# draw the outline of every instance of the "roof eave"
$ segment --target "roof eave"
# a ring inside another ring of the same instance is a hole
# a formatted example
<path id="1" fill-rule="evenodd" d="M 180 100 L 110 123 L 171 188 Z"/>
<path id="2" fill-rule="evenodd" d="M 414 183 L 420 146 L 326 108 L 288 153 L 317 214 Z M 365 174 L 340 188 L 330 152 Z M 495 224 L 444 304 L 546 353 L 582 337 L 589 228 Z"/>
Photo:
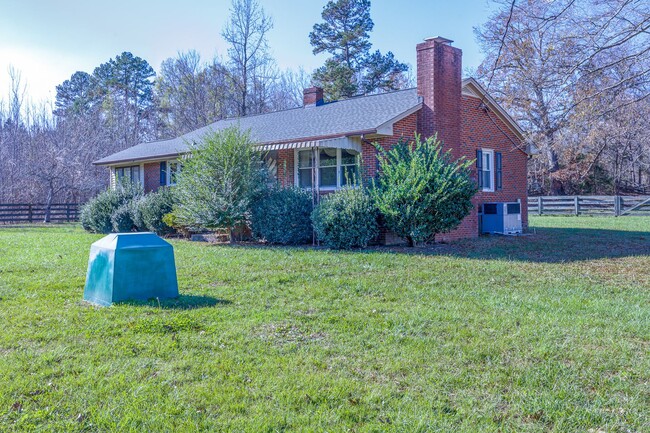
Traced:
<path id="1" fill-rule="evenodd" d="M 525 132 L 515 120 L 501 106 L 481 85 L 476 79 L 470 77 L 463 80 L 463 87 L 467 86 L 472 87 L 474 91 L 478 93 L 482 99 L 489 104 L 490 108 L 497 114 L 506 125 L 526 146 L 525 150 L 519 149 L 530 155 L 535 154 L 535 150 L 532 148 L 530 143 L 526 143 L 526 136 Z"/>
<path id="2" fill-rule="evenodd" d="M 133 163 L 154 162 L 166 160 L 170 158 L 175 157 L 181 156 L 189 152 L 177 152 L 173 153 L 158 155 L 144 157 L 138 158 L 132 158 L 120 159 L 105 161 L 102 159 L 92 162 L 93 165 L 98 166 L 110 166 L 122 164 Z"/>

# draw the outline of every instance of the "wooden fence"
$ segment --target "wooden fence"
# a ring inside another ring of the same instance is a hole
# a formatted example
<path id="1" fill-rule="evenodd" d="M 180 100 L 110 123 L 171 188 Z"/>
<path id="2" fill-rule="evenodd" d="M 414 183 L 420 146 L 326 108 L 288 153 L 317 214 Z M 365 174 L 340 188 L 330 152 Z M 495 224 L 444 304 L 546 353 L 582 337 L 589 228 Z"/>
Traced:
<path id="1" fill-rule="evenodd" d="M 44 204 L 0 204 L 0 224 L 35 223 L 40 223 L 45 222 L 48 207 Z M 50 207 L 49 222 L 73 222 L 78 220 L 79 214 L 79 205 L 75 203 L 70 204 L 66 203 L 62 204 L 52 204 Z"/>
<path id="2" fill-rule="evenodd" d="M 528 197 L 528 212 L 532 215 L 590 215 L 613 216 L 636 215 L 645 215 L 650 216 L 650 196 L 545 196 L 541 197 Z"/>

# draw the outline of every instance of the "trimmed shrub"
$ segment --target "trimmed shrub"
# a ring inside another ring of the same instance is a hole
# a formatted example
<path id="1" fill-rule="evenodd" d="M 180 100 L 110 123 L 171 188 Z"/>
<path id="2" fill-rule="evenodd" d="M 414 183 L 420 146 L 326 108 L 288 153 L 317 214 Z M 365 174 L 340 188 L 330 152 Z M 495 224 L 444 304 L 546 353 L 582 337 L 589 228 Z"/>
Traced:
<path id="1" fill-rule="evenodd" d="M 312 237 L 312 231 L 310 216 L 313 209 L 311 194 L 299 188 L 287 188 L 273 187 L 262 197 L 254 202 L 251 209 L 251 230 L 255 238 L 272 244 L 293 245 L 308 243 Z"/>
<path id="2" fill-rule="evenodd" d="M 135 226 L 134 221 L 132 215 L 133 214 L 134 202 L 127 202 L 118 208 L 114 211 L 111 217 L 112 227 L 115 232 L 121 233 L 128 232 L 132 231 Z"/>
<path id="3" fill-rule="evenodd" d="M 365 248 L 371 240 L 378 235 L 377 217 L 378 213 L 371 199 L 364 189 L 360 188 L 344 188 L 325 197 L 312 213 L 311 218 L 315 232 L 319 240 L 323 242 L 325 246 L 338 249 L 349 249 L 355 247 Z"/>
<path id="4" fill-rule="evenodd" d="M 399 236 L 405 238 L 410 246 L 429 241 L 435 241 L 435 234 L 448 232 L 456 228 L 471 211 L 473 206 L 471 200 L 477 190 L 470 172 L 472 161 L 464 158 L 454 159 L 450 151 L 443 152 L 441 144 L 435 135 L 423 141 L 417 134 L 413 143 L 401 141 L 387 151 L 376 144 L 380 168 L 375 188 L 371 189 L 371 194 L 389 229 Z"/>
<path id="5" fill-rule="evenodd" d="M 141 187 L 137 184 L 126 183 L 120 184 L 114 189 L 109 189 L 99 194 L 84 205 L 81 210 L 80 217 L 80 221 L 84 229 L 90 232 L 97 233 L 110 233 L 113 229 L 113 225 L 112 218 L 114 212 L 124 204 L 138 198 L 142 195 Z"/>
<path id="6" fill-rule="evenodd" d="M 175 232 L 174 228 L 167 224 L 163 219 L 164 216 L 172 212 L 175 201 L 171 188 L 160 188 L 157 192 L 151 193 L 138 200 L 134 214 L 138 214 L 134 219 L 139 227 L 145 228 L 161 236 L 171 234 Z"/>

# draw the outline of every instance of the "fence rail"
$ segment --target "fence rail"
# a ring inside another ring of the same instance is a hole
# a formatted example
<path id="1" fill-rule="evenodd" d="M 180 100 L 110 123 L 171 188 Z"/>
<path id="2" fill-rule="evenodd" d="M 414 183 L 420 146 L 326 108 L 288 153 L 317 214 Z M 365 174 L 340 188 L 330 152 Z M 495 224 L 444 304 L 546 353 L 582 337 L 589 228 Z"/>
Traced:
<path id="1" fill-rule="evenodd" d="M 73 203 L 59 203 L 50 205 L 49 216 L 49 221 L 45 221 L 48 213 L 46 204 L 0 204 L 0 224 L 34 223 L 41 222 L 71 222 L 78 221 L 79 213 L 79 204 Z"/>
<path id="2" fill-rule="evenodd" d="M 528 197 L 528 212 L 532 215 L 592 215 L 613 216 L 636 215 L 646 215 L 650 216 L 650 196 L 542 196 L 538 197 Z"/>

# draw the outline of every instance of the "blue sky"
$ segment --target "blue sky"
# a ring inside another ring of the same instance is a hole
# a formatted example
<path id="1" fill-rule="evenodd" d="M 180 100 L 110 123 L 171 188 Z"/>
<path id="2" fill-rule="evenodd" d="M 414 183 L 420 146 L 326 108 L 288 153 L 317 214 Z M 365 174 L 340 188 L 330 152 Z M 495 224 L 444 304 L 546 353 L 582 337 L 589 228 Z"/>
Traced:
<path id="1" fill-rule="evenodd" d="M 163 59 L 175 56 L 180 51 L 197 49 L 206 60 L 216 55 L 225 56 L 227 47 L 220 34 L 228 16 L 230 0 L 185 0 L 181 1 L 117 0 L 98 1 L 62 0 L 0 0 L 0 99 L 6 98 L 9 86 L 8 65 L 20 70 L 30 98 L 34 102 L 54 100 L 56 86 L 78 70 L 90 72 L 98 65 L 124 51 L 128 51 L 147 60 L 157 72 Z M 373 0 L 371 14 L 375 27 L 371 35 L 373 48 L 393 52 L 400 61 L 415 65 L 415 44 L 429 36 L 442 36 L 455 40 L 454 45 L 462 49 L 464 67 L 477 67 L 482 57 L 474 38 L 473 28 L 487 20 L 491 10 L 487 0 Z M 269 36 L 270 47 L 281 69 L 303 67 L 309 72 L 322 64 L 325 56 L 313 56 L 307 35 L 318 20 L 326 0 L 258 0 L 272 18 L 275 25 Z"/>

